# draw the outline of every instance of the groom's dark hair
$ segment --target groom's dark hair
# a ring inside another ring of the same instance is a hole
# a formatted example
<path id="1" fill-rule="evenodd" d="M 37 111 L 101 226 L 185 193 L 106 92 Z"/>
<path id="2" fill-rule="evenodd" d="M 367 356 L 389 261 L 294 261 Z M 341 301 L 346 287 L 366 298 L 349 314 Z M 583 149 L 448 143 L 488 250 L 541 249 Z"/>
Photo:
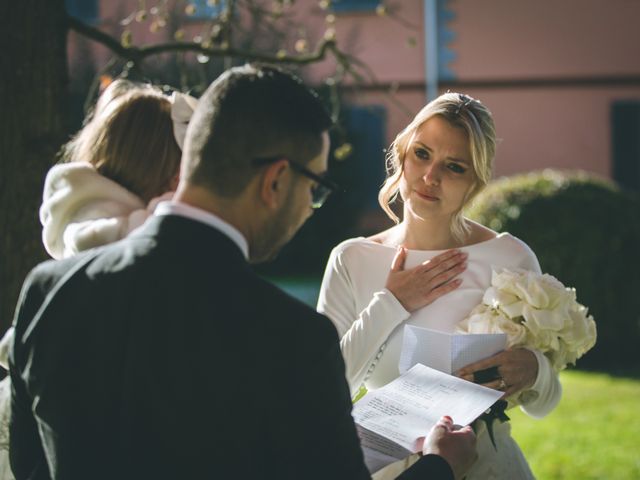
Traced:
<path id="1" fill-rule="evenodd" d="M 316 93 L 312 91 L 297 77 L 271 66 L 249 64 L 228 70 L 212 83 L 200 99 L 187 133 L 183 158 L 182 175 L 188 183 L 205 187 L 222 196 L 232 197 L 240 193 L 258 171 L 254 164 L 254 160 L 280 156 L 301 164 L 306 164 L 320 153 L 322 146 L 322 133 L 331 127 L 332 120 Z"/>

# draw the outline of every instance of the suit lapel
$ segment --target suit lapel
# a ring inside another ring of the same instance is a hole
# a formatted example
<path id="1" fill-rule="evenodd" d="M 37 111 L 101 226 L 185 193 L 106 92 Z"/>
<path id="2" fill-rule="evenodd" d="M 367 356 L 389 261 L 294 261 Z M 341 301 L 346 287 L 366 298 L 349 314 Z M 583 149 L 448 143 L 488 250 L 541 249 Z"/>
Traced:
<path id="1" fill-rule="evenodd" d="M 73 265 L 68 271 L 64 273 L 47 294 L 44 300 L 26 330 L 21 340 L 23 344 L 27 344 L 38 327 L 44 316 L 51 306 L 55 304 L 56 300 L 60 297 L 59 293 L 63 287 L 69 283 L 71 279 L 77 275 L 81 271 L 98 256 L 101 250 L 93 250 L 81 256 L 78 262 Z"/>

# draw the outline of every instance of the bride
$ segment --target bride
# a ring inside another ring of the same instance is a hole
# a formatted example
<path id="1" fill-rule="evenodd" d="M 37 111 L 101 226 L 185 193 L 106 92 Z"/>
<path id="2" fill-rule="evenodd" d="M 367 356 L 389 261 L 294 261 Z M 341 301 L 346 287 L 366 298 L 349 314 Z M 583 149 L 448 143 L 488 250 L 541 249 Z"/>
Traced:
<path id="1" fill-rule="evenodd" d="M 371 237 L 349 239 L 333 249 L 325 272 L 317 308 L 333 321 L 339 333 L 349 384 L 354 395 L 362 385 L 371 390 L 381 387 L 399 376 L 398 368 L 404 325 L 411 324 L 451 333 L 479 302 L 490 284 L 492 268 L 520 268 L 541 272 L 536 256 L 524 242 L 507 233 L 497 233 L 462 216 L 462 210 L 488 182 L 491 176 L 496 143 L 494 122 L 488 109 L 477 100 L 463 94 L 446 93 L 426 105 L 392 143 L 387 160 L 388 177 L 379 194 L 380 205 L 397 225 Z M 506 396 L 517 397 L 523 411 L 534 418 L 544 417 L 557 405 L 561 395 L 560 383 L 547 358 L 538 351 L 518 348 L 498 353 L 492 361 L 497 367 L 495 376 L 484 381 L 486 386 L 504 391 Z M 478 426 L 478 460 L 467 475 L 466 479 L 528 479 L 534 477 L 520 449 L 511 436 L 509 422 L 494 424 L 496 448 L 492 445 L 483 423 Z M 400 222 L 389 205 L 398 195 L 402 201 L 403 218 Z M 466 366 L 460 374 L 471 381 L 484 364 Z M 410 457 L 403 463 L 405 469 L 415 458 Z"/>

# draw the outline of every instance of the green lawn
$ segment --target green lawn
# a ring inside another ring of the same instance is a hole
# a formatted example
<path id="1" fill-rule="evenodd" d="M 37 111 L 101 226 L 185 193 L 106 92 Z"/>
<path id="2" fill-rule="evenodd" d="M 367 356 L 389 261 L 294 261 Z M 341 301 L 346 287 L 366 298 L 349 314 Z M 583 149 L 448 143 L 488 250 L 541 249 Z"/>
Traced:
<path id="1" fill-rule="evenodd" d="M 604 374 L 568 371 L 560 374 L 564 392 L 560 404 L 550 415 L 540 420 L 531 419 L 515 408 L 509 412 L 512 422 L 513 434 L 523 450 L 538 480 L 559 479 L 565 480 L 608 479 L 622 480 L 629 479 L 640 479 L 640 380 L 621 379 Z"/>

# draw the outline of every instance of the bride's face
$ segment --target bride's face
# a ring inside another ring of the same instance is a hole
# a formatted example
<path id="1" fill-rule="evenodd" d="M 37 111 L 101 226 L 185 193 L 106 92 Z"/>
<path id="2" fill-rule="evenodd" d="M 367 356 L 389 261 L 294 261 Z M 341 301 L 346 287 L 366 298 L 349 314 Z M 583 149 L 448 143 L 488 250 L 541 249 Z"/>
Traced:
<path id="1" fill-rule="evenodd" d="M 436 115 L 425 122 L 414 132 L 405 155 L 403 173 L 400 184 L 400 193 L 408 213 L 419 218 L 431 218 L 440 217 L 444 220 L 448 220 L 462 208 L 468 191 L 472 188 L 475 178 L 470 150 L 470 144 L 466 131 L 452 125 L 442 117 Z"/>

